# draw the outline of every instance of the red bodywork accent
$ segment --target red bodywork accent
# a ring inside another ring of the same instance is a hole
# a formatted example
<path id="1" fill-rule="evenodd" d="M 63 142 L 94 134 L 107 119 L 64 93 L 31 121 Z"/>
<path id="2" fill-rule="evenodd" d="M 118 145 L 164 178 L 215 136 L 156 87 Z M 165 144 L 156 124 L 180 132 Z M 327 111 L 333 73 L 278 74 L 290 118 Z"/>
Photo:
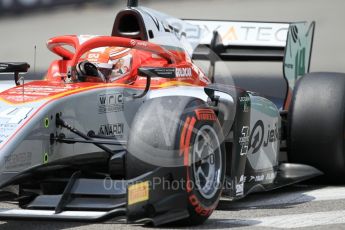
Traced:
<path id="1" fill-rule="evenodd" d="M 24 85 L 24 95 L 22 86 L 15 87 L 0 93 L 0 99 L 9 103 L 18 104 L 53 98 L 56 99 L 71 94 L 96 88 L 119 87 L 144 89 L 146 82 L 146 78 L 137 75 L 137 69 L 141 67 L 165 67 L 176 68 L 178 76 L 172 79 L 160 78 L 153 78 L 151 82 L 151 89 L 156 89 L 164 87 L 169 87 L 183 85 L 206 86 L 210 82 L 202 71 L 192 63 L 190 59 L 184 50 L 168 50 L 156 44 L 144 41 L 119 37 L 109 37 L 105 36 L 97 37 L 93 37 L 81 44 L 77 36 L 63 36 L 50 39 L 47 43 L 47 47 L 53 52 L 63 58 L 62 59 L 53 61 L 50 66 L 45 77 L 44 81 L 35 81 Z M 64 80 L 67 76 L 68 71 L 76 66 L 77 63 L 83 60 L 83 54 L 98 47 L 120 47 L 131 48 L 130 53 L 133 57 L 131 70 L 129 74 L 111 83 L 97 82 L 71 83 L 65 84 Z M 75 52 L 66 49 L 65 46 L 69 46 L 74 48 Z"/>
<path id="2" fill-rule="evenodd" d="M 87 82 L 81 83 L 65 84 L 60 81 L 34 81 L 24 85 L 24 95 L 23 92 L 23 87 L 21 86 L 16 87 L 12 88 L 0 93 L 0 100 L 13 104 L 19 104 L 32 102 L 47 99 L 50 101 L 81 92 L 99 88 L 118 87 L 135 88 L 139 88 L 137 87 L 128 85 L 124 85 L 116 83 L 107 84 L 105 83 L 101 83 Z"/>
<path id="3" fill-rule="evenodd" d="M 48 49 L 65 59 L 71 60 L 74 56 L 74 53 L 63 47 L 64 46 L 72 46 L 76 51 L 79 47 L 79 41 L 77 36 L 60 36 L 50 39 L 47 43 L 47 45 Z"/>
<path id="4" fill-rule="evenodd" d="M 284 108 L 282 109 L 286 110 L 290 110 L 289 109 L 291 102 L 292 98 L 292 94 L 293 90 L 292 91 L 291 87 L 288 87 L 286 100 L 285 100 L 284 104 Z"/>
<path id="5" fill-rule="evenodd" d="M 156 54 L 161 57 L 167 60 L 170 64 L 181 62 L 180 58 L 159 45 L 144 41 L 120 37 L 109 37 L 106 36 L 102 37 L 96 37 L 89 40 L 84 43 L 77 49 L 72 61 L 71 65 L 74 66 L 79 62 L 81 56 L 88 51 L 100 47 L 118 47 L 133 48 L 133 49 L 145 51 Z"/>

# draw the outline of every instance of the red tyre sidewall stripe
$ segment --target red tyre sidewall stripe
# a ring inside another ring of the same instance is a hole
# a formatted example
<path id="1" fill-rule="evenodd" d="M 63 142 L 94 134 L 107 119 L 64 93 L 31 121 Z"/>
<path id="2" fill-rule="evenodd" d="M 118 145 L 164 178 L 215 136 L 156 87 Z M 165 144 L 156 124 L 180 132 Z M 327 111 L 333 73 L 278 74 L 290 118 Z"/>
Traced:
<path id="1" fill-rule="evenodd" d="M 186 139 L 184 147 L 184 166 L 188 167 L 189 165 L 189 156 L 190 144 L 193 130 L 196 122 L 196 118 L 194 116 L 191 120 L 190 124 L 188 125 L 188 129 L 186 137 Z"/>
<path id="2" fill-rule="evenodd" d="M 180 155 L 181 157 L 183 153 L 184 155 L 185 147 L 185 142 L 187 129 L 189 125 L 190 121 L 191 118 L 189 117 L 187 117 L 186 122 L 185 122 L 183 127 L 181 136 L 180 141 Z"/>
<path id="3" fill-rule="evenodd" d="M 190 145 L 191 141 L 192 133 L 197 120 L 204 120 L 205 116 L 204 116 L 200 116 L 201 113 L 205 113 L 205 111 L 208 115 L 212 115 L 216 116 L 213 110 L 209 109 L 198 109 L 200 110 L 195 110 L 195 115 L 196 113 L 197 117 L 192 117 L 190 120 L 190 117 L 187 118 L 182 131 L 180 143 L 181 152 L 183 152 L 184 158 L 184 167 L 185 165 L 187 172 L 186 177 L 186 189 L 189 195 L 188 198 L 189 203 L 194 207 L 195 212 L 202 216 L 207 216 L 211 215 L 211 214 L 216 207 L 215 206 L 208 208 L 204 207 L 197 197 L 192 192 L 190 172 L 188 171 L 190 170 L 189 161 Z M 213 116 L 206 116 L 207 117 L 212 118 L 213 121 Z M 215 202 L 216 205 L 218 202 Z M 206 120 L 210 121 L 209 119 Z"/>

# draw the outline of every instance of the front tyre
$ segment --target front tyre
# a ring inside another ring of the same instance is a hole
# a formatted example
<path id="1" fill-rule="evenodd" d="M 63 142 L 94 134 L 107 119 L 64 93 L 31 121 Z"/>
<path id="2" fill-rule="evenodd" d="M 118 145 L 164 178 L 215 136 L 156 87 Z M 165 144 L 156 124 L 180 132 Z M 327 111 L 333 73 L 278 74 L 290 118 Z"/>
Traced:
<path id="1" fill-rule="evenodd" d="M 212 109 L 204 102 L 196 98 L 172 96 L 152 99 L 145 102 L 138 112 L 133 122 L 131 132 L 128 143 L 126 161 L 127 168 L 126 173 L 127 179 L 132 179 L 158 168 L 178 169 L 182 178 L 174 178 L 177 180 L 184 179 L 181 188 L 186 195 L 186 200 L 175 200 L 172 202 L 185 202 L 189 217 L 173 223 L 179 225 L 198 225 L 203 223 L 212 213 L 217 206 L 222 192 L 226 169 L 224 139 L 222 130 L 217 117 Z"/>
<path id="2" fill-rule="evenodd" d="M 181 224 L 192 225 L 198 225 L 203 223 L 212 213 L 217 206 L 221 195 L 224 181 L 226 168 L 225 159 L 225 149 L 223 143 L 224 138 L 217 117 L 211 109 L 205 108 L 195 110 L 184 119 L 184 124 L 180 133 L 180 149 L 184 152 L 185 162 L 187 173 L 188 210 L 190 215 L 188 219 L 180 221 Z"/>

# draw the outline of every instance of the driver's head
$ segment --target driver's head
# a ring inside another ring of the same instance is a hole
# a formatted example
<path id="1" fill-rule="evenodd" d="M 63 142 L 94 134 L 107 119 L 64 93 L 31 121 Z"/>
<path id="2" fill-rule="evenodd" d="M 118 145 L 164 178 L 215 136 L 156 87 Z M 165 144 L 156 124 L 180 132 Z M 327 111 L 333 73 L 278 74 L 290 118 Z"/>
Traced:
<path id="1" fill-rule="evenodd" d="M 130 73 L 132 57 L 130 53 L 130 49 L 126 48 L 118 47 L 102 47 L 104 48 L 99 48 L 89 51 L 86 55 L 86 59 L 90 62 L 96 65 L 98 69 L 103 75 L 107 82 L 112 82 L 122 78 L 126 76 Z"/>

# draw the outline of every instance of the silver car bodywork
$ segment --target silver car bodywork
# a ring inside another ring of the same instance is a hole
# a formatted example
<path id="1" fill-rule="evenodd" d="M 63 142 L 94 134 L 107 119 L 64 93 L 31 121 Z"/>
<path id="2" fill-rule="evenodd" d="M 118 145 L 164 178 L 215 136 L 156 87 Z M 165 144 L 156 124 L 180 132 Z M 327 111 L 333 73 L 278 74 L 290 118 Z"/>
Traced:
<path id="1" fill-rule="evenodd" d="M 66 178 L 56 176 L 66 173 L 69 177 L 61 194 L 39 191 L 29 203 L 24 205 L 24 210 L 0 210 L 0 218 L 84 219 L 93 220 L 133 213 L 126 202 L 127 183 L 132 182 L 116 180 L 112 185 L 121 187 L 116 190 L 106 189 L 104 179 L 94 179 L 114 171 L 113 175 L 125 177 L 123 163 L 127 150 L 127 142 L 131 134 L 133 120 L 148 101 L 162 98 L 162 110 L 166 97 L 196 99 L 212 106 L 217 102 L 217 112 L 223 116 L 220 121 L 225 138 L 223 141 L 232 146 L 227 148 L 227 171 L 225 189 L 223 195 L 233 200 L 241 198 L 252 192 L 269 190 L 318 175 L 319 171 L 311 167 L 280 163 L 281 125 L 281 112 L 274 103 L 254 93 L 226 85 L 211 84 L 207 86 L 171 86 L 150 90 L 144 97 L 138 98 L 132 97 L 141 93 L 143 89 L 136 89 L 128 86 L 100 84 L 100 87 L 88 87 L 74 88 L 65 83 L 49 85 L 43 82 L 34 82 L 23 86 L 19 86 L 7 92 L 13 92 L 13 101 L 0 100 L 0 187 L 4 191 L 14 191 L 13 186 L 26 187 L 28 183 L 43 187 L 44 183 L 59 183 Z M 140 7 L 127 9 L 140 17 L 145 28 L 145 33 L 150 34 L 148 41 L 177 50 L 184 50 L 190 59 L 198 44 L 206 42 L 201 40 L 206 33 L 213 34 L 204 26 L 205 22 L 190 24 L 178 19 L 173 19 L 155 11 Z M 141 182 L 146 178 L 165 175 L 174 167 L 180 167 L 168 161 L 156 165 L 158 169 L 134 179 Z M 151 219 L 156 225 L 189 217 L 185 210 L 185 204 L 181 202 L 180 212 Z M 81 169 L 88 169 L 95 174 L 93 179 L 79 178 Z M 149 161 L 150 152 L 143 152 L 141 156 L 143 161 Z M 284 48 L 284 40 L 273 43 L 279 48 Z M 223 28 L 219 28 L 220 32 L 229 26 L 239 25 L 224 23 Z M 265 46 L 259 41 L 252 41 L 250 45 Z M 282 30 L 287 28 L 288 24 L 276 24 Z M 220 58 L 237 58 L 232 54 L 227 57 L 226 52 Z M 192 28 L 200 32 L 196 37 Z M 30 100 L 36 96 L 40 96 L 40 100 Z M 92 195 L 88 200 L 82 197 L 86 195 Z M 182 29 L 176 28 L 176 24 L 183 25 Z M 157 194 L 168 195 L 158 190 Z M 76 194 L 82 196 L 77 198 L 71 196 Z M 252 23 L 258 26 L 266 23 Z M 155 202 L 162 198 L 157 195 Z M 103 199 L 95 199 L 96 194 Z M 70 169 L 76 170 L 68 175 Z M 46 91 L 47 97 L 41 97 Z M 16 195 L 21 196 L 19 189 Z"/>

